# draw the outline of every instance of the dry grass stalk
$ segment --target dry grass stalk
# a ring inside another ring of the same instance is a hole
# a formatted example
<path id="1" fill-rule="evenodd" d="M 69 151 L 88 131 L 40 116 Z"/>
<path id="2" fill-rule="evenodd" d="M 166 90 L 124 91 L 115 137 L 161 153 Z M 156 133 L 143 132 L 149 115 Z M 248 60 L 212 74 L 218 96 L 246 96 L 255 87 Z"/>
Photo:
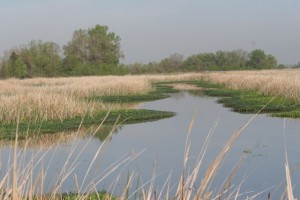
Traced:
<path id="1" fill-rule="evenodd" d="M 209 166 L 205 172 L 205 174 L 201 181 L 200 186 L 196 190 L 193 196 L 191 191 L 194 186 L 200 170 L 200 167 L 212 134 L 214 130 L 218 123 L 218 120 L 212 128 L 205 142 L 197 160 L 196 164 L 191 173 L 185 179 L 185 173 L 186 165 L 188 158 L 188 154 L 190 146 L 189 139 L 187 139 L 186 146 L 183 163 L 183 171 L 177 191 L 176 195 L 176 199 L 180 199 L 185 200 L 185 199 L 204 200 L 208 200 L 218 198 L 223 195 L 220 191 L 215 197 L 212 191 L 210 191 L 210 185 L 213 180 L 222 161 L 231 148 L 233 144 L 242 132 L 257 116 L 260 112 L 260 111 L 256 114 L 236 131 L 226 143 L 223 148 L 217 156 Z M 229 184 L 228 188 L 224 189 L 226 195 L 227 195 L 225 199 L 233 198 L 233 194 L 229 194 L 228 191 L 231 184 Z M 189 130 L 188 138 L 190 134 L 193 123 L 192 120 Z M 236 192 L 235 197 L 239 196 L 238 191 Z M 234 169 L 232 176 L 237 172 Z M 237 169 L 239 166 L 237 164 Z M 272 99 L 269 103 L 273 100 Z"/>
<path id="2" fill-rule="evenodd" d="M 287 196 L 288 200 L 298 200 L 294 197 L 293 193 L 293 189 L 292 185 L 291 176 L 289 164 L 287 155 L 287 151 L 285 151 L 286 163 L 285 163 L 286 179 L 287 184 L 286 189 Z"/>

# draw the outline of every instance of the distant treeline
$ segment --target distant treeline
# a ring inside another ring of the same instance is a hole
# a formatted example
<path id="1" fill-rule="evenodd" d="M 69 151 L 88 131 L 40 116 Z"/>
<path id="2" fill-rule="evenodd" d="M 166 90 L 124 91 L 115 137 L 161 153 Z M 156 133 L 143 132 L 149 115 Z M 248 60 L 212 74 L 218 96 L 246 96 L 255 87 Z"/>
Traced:
<path id="1" fill-rule="evenodd" d="M 74 31 L 72 39 L 62 48 L 57 44 L 53 42 L 31 41 L 29 44 L 14 48 L 5 52 L 3 59 L 2 57 L 0 74 L 2 78 L 14 77 L 19 78 L 42 77 L 74 76 L 89 75 L 116 74 L 125 74 L 124 67 L 119 67 L 119 59 L 123 57 L 123 55 L 120 49 L 120 37 L 109 31 L 107 26 L 96 25 L 95 27 L 85 30 L 81 29 Z"/>
<path id="2" fill-rule="evenodd" d="M 278 65 L 276 58 L 274 56 L 265 54 L 263 50 L 258 49 L 254 50 L 249 53 L 243 50 L 225 51 L 218 51 L 214 53 L 202 53 L 190 56 L 186 58 L 182 55 L 178 54 L 174 54 L 158 62 L 151 62 L 147 64 L 143 64 L 137 63 L 128 65 L 120 64 L 120 61 L 124 56 L 120 48 L 120 44 L 121 38 L 114 33 L 109 31 L 107 26 L 97 25 L 86 30 L 81 29 L 74 31 L 72 39 L 65 45 L 61 48 L 57 43 L 52 42 L 32 41 L 28 44 L 13 48 L 5 52 L 0 64 L 0 78 L 7 78 L 11 77 L 20 78 L 43 77 L 73 76 L 121 74 L 165 73 L 216 70 L 232 70 L 255 69 L 268 69 L 283 68 L 283 65 Z"/>
<path id="3" fill-rule="evenodd" d="M 128 67 L 129 71 L 134 74 L 149 73 L 158 73 L 179 72 L 200 71 L 223 70 L 231 70 L 268 69 L 284 68 L 284 65 L 278 65 L 276 58 L 274 56 L 265 54 L 264 50 L 256 49 L 249 53 L 243 50 L 225 51 L 218 51 L 215 53 L 202 53 L 190 56 L 185 59 L 183 55 L 178 54 L 174 54 L 164 59 L 159 62 L 153 62 L 146 64 L 138 64 L 140 63 L 133 64 Z"/>

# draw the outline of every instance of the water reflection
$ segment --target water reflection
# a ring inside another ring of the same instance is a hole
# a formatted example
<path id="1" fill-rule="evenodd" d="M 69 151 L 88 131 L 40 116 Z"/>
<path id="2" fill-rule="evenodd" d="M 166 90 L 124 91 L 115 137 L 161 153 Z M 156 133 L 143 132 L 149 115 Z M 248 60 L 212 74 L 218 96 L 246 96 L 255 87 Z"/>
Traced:
<path id="1" fill-rule="evenodd" d="M 94 131 L 91 131 L 89 135 L 92 136 L 97 139 L 101 142 L 103 142 L 112 134 L 116 134 L 122 130 L 123 125 L 114 126 L 110 125 L 104 125 L 106 126 L 102 126 L 97 132 Z M 93 127 L 92 126 L 92 130 L 95 129 L 94 130 L 97 128 Z M 108 139 L 110 140 L 113 138 L 111 137 Z"/>
<path id="2" fill-rule="evenodd" d="M 108 136 L 116 134 L 120 131 L 122 130 L 123 125 L 107 125 L 95 126 L 95 125 L 88 128 L 80 128 L 79 130 L 75 131 L 71 131 L 55 133 L 36 135 L 34 135 L 26 139 L 19 140 L 17 145 L 21 148 L 27 147 L 32 148 L 46 148 L 63 145 L 66 145 L 75 140 L 83 140 L 92 137 L 95 139 L 99 140 L 101 142 L 105 141 L 108 137 Z M 15 141 L 13 140 L 1 140 L 0 143 L 1 146 L 9 146 L 11 147 L 15 145 Z M 111 137 L 107 140 L 111 141 Z"/>
<path id="3" fill-rule="evenodd" d="M 196 97 L 203 97 L 205 95 L 203 90 L 190 90 L 192 91 L 188 91 L 189 94 Z"/>

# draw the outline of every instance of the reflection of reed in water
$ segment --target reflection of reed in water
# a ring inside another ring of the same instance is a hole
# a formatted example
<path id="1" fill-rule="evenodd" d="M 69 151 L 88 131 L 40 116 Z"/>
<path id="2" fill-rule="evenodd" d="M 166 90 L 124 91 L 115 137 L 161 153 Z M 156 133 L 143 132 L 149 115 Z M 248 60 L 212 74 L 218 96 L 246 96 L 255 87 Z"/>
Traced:
<path id="1" fill-rule="evenodd" d="M 80 140 L 85 139 L 91 137 L 93 137 L 97 139 L 102 142 L 108 137 L 111 133 L 116 134 L 122 129 L 122 126 L 104 125 L 106 126 L 101 126 L 100 128 L 96 126 L 92 126 L 89 128 L 79 128 L 81 129 L 77 131 L 59 132 L 60 133 L 44 134 L 39 135 L 37 134 L 33 134 L 33 136 L 24 140 L 20 140 L 18 141 L 19 147 L 24 148 L 24 147 L 31 148 L 44 148 L 55 147 L 55 146 L 71 144 L 76 140 Z M 15 145 L 15 141 L 0 141 L 0 146 L 3 147 L 3 146 L 12 147 Z M 108 139 L 111 140 L 111 138 Z"/>

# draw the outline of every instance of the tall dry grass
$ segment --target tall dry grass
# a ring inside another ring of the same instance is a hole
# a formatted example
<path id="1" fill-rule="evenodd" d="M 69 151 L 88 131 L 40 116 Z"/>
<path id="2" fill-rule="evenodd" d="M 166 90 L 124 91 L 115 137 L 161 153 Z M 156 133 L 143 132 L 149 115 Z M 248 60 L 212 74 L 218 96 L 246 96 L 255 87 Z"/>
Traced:
<path id="1" fill-rule="evenodd" d="M 102 110 L 110 110 L 115 108 L 114 106 L 107 104 L 84 101 L 84 97 L 89 97 L 94 95 L 99 96 L 134 95 L 145 94 L 153 90 L 151 82 L 156 81 L 183 80 L 189 80 L 199 78 L 201 74 L 180 74 L 176 75 L 123 76 L 83 77 L 59 78 L 40 78 L 21 80 L 14 79 L 0 80 L 0 123 L 6 123 L 15 122 L 19 116 L 20 121 L 45 120 L 61 120 L 76 116 L 91 115 L 97 111 Z"/>
<path id="2" fill-rule="evenodd" d="M 261 92 L 264 94 L 276 96 L 277 95 L 282 96 L 297 102 L 300 103 L 300 70 L 294 69 L 290 70 L 273 70 L 251 71 L 239 71 L 217 72 L 210 72 L 205 74 L 205 77 L 215 83 L 222 84 L 230 88 L 235 89 L 240 89 L 253 90 Z"/>
<path id="3" fill-rule="evenodd" d="M 156 81 L 196 80 L 203 77 L 216 83 L 223 84 L 232 89 L 237 89 L 256 90 L 269 95 L 279 95 L 300 103 L 300 70 L 265 70 L 261 71 L 241 71 L 219 72 L 211 72 L 203 74 L 198 73 L 194 73 L 167 75 L 152 75 L 130 76 L 79 77 L 65 78 L 39 78 L 23 80 L 12 79 L 4 80 L 0 80 L 0 123 L 6 123 L 15 122 L 19 115 L 20 121 L 41 120 L 61 120 L 75 116 L 92 115 L 95 111 L 114 109 L 114 105 L 83 101 L 85 97 L 93 96 L 136 95 L 147 93 L 153 89 L 151 83 Z"/>

